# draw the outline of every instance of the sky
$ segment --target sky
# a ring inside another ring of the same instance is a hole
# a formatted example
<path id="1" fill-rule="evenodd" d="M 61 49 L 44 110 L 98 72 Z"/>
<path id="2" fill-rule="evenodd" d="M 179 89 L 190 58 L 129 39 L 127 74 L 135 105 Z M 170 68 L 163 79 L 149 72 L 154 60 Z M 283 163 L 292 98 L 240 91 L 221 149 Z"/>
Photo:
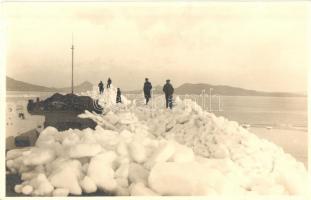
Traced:
<path id="1" fill-rule="evenodd" d="M 170 79 L 175 88 L 184 83 L 207 83 L 217 85 L 227 85 L 264 91 L 307 92 L 308 68 L 310 64 L 310 7 L 307 2 L 247 2 L 161 3 L 122 3 L 7 3 L 3 4 L 6 30 L 6 74 L 15 79 L 50 87 L 65 87 L 71 85 L 71 56 L 72 32 L 75 47 L 74 56 L 74 82 L 78 84 L 84 81 L 89 81 L 96 84 L 101 80 L 105 82 L 110 76 L 114 84 L 124 90 L 141 89 L 146 76 L 150 79 L 153 85 L 163 85 L 166 79 Z"/>

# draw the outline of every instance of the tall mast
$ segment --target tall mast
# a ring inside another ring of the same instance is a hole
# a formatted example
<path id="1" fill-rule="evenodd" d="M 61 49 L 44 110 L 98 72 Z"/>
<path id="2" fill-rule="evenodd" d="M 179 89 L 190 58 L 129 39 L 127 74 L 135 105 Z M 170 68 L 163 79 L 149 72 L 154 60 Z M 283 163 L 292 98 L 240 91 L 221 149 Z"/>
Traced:
<path id="1" fill-rule="evenodd" d="M 74 52 L 73 37 L 73 33 L 72 36 L 72 48 L 71 46 L 72 54 L 72 74 L 71 81 L 72 79 L 71 84 L 71 92 L 73 95 L 74 91 L 74 87 L 73 76 L 74 60 Z"/>

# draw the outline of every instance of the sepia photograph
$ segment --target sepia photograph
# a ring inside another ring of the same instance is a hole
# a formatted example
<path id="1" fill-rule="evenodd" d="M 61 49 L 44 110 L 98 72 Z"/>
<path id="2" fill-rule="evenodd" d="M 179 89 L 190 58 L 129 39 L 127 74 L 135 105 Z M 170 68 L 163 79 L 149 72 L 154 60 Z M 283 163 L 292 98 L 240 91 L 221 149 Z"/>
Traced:
<path id="1" fill-rule="evenodd" d="M 305 197 L 310 194 L 308 166 L 308 75 L 311 62 L 311 15 L 310 1 L 169 1 L 67 2 L 3 1 L 1 7 L 2 60 L 3 102 L 2 123 L 4 131 L 1 135 L 2 149 L 3 198 L 16 197 L 64 197 L 151 196 L 262 197 L 271 195 L 284 197 L 297 196 Z"/>

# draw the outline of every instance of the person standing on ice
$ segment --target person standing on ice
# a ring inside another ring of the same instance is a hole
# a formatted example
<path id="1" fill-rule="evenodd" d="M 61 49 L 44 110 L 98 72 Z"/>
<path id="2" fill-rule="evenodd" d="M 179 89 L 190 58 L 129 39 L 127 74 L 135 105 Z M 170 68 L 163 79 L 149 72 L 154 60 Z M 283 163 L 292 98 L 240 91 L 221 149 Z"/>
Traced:
<path id="1" fill-rule="evenodd" d="M 98 85 L 100 94 L 102 94 L 104 91 L 104 85 L 102 81 L 100 81 L 100 83 Z"/>
<path id="2" fill-rule="evenodd" d="M 145 78 L 145 81 L 143 89 L 144 93 L 144 96 L 146 100 L 146 105 L 148 104 L 149 100 L 151 97 L 151 93 L 152 85 L 149 81 L 148 78 Z"/>
<path id="3" fill-rule="evenodd" d="M 121 96 L 121 92 L 120 88 L 117 88 L 117 94 L 116 99 L 116 103 L 122 103 Z"/>
<path id="4" fill-rule="evenodd" d="M 111 81 L 110 76 L 107 81 L 107 88 L 110 88 L 110 86 L 112 82 L 112 79 Z"/>
<path id="5" fill-rule="evenodd" d="M 172 104 L 173 96 L 172 96 L 174 92 L 174 89 L 170 82 L 170 80 L 166 80 L 166 83 L 163 88 L 163 92 L 165 93 L 166 104 L 166 108 L 167 108 L 169 107 L 171 110 L 173 105 Z"/>

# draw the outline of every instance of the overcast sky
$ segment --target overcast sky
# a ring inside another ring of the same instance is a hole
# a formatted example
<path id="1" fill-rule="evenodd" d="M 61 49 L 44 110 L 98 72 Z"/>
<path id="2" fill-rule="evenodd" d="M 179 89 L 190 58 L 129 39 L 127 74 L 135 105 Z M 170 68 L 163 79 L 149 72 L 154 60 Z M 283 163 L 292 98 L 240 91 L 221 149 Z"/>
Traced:
<path id="1" fill-rule="evenodd" d="M 209 2 L 205 3 L 73 3 L 8 3 L 4 5 L 7 19 L 7 75 L 15 79 L 46 86 L 61 87 L 70 86 L 71 60 L 71 36 L 74 31 L 75 59 L 75 82 L 80 83 L 86 80 L 96 84 L 100 79 L 106 81 L 109 75 L 112 79 L 114 84 L 124 89 L 136 89 L 141 88 L 145 77 L 149 77 L 154 85 L 163 84 L 168 77 L 176 87 L 185 82 L 236 86 L 251 89 L 270 91 L 284 91 L 301 92 L 307 90 L 307 75 L 310 62 L 310 39 L 311 35 L 307 27 L 310 23 L 309 8 L 306 2 L 276 3 L 223 2 L 223 3 Z"/>

